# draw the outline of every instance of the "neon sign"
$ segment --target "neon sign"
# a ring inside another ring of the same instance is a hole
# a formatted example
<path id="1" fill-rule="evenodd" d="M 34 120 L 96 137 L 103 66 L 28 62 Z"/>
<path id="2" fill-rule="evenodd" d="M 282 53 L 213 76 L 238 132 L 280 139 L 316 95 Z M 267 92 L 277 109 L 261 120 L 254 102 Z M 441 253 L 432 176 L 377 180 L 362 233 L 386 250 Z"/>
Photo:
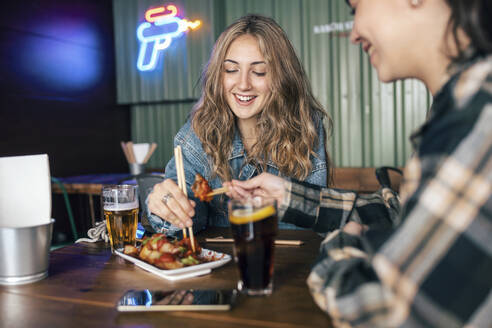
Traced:
<path id="1" fill-rule="evenodd" d="M 189 29 L 194 30 L 201 25 L 201 20 L 196 20 L 192 22 L 176 16 L 178 12 L 177 6 L 172 5 L 168 5 L 149 9 L 146 11 L 145 16 L 146 21 L 140 24 L 137 29 L 137 37 L 140 42 L 140 47 L 137 62 L 137 68 L 141 71 L 153 70 L 155 68 L 159 55 L 164 49 L 168 48 L 172 41 L 172 39 L 180 36 Z"/>

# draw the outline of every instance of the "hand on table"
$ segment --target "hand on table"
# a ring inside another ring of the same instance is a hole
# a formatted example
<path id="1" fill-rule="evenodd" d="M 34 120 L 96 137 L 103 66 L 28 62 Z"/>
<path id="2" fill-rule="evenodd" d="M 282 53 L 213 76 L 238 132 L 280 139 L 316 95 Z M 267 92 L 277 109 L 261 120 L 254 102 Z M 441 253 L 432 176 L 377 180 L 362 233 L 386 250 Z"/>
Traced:
<path id="1" fill-rule="evenodd" d="M 196 204 L 194 201 L 187 198 L 173 179 L 167 179 L 162 182 L 154 186 L 153 190 L 150 194 L 148 200 L 148 205 L 150 212 L 171 223 L 172 224 L 181 228 L 187 227 L 191 227 L 193 223 L 192 218 L 195 213 L 194 208 Z"/>
<path id="2" fill-rule="evenodd" d="M 285 192 L 285 188 L 286 180 L 277 176 L 267 173 L 263 173 L 249 180 L 243 181 L 233 180 L 230 182 L 225 182 L 224 186 L 230 190 L 226 193 L 229 197 L 242 199 L 254 196 L 262 196 L 274 198 L 276 199 L 278 204 L 282 202 Z"/>

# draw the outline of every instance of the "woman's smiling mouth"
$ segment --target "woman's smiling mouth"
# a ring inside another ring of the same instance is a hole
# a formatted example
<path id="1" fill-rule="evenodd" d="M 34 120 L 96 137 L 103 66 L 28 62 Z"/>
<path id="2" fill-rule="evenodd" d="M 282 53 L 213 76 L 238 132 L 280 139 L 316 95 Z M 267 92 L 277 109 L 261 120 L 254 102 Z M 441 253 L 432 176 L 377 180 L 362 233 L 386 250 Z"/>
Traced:
<path id="1" fill-rule="evenodd" d="M 234 94 L 236 100 L 239 104 L 244 105 L 248 105 L 254 101 L 254 99 L 258 96 L 248 95 L 244 95 Z"/>

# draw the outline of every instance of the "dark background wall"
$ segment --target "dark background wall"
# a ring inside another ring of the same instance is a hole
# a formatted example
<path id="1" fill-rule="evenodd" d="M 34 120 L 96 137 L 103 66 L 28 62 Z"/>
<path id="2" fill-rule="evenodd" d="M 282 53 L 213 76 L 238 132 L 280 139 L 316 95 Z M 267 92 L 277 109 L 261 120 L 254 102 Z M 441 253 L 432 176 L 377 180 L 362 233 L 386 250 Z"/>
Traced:
<path id="1" fill-rule="evenodd" d="M 49 155 L 52 176 L 65 176 L 89 173 L 124 172 L 129 170 L 118 143 L 122 140 L 130 140 L 130 117 L 127 108 L 116 105 L 112 7 L 110 0 L 45 0 L 41 1 L 27 0 L 16 0 L 0 4 L 0 37 L 0 156 L 45 153 Z"/>
<path id="2" fill-rule="evenodd" d="M 130 115 L 127 107 L 116 105 L 113 23 L 111 0 L 16 0 L 0 3 L 0 156 L 6 156 L 48 153 L 50 161 L 51 176 L 59 177 L 92 173 L 128 172 L 128 168 L 118 142 L 130 139 Z M 54 238 L 63 239 L 63 231 L 69 231 L 66 212 L 60 196 L 53 195 L 53 216 L 56 220 Z M 85 218 L 87 203 L 71 198 L 78 219 Z M 79 230 L 86 229 L 78 222 Z"/>

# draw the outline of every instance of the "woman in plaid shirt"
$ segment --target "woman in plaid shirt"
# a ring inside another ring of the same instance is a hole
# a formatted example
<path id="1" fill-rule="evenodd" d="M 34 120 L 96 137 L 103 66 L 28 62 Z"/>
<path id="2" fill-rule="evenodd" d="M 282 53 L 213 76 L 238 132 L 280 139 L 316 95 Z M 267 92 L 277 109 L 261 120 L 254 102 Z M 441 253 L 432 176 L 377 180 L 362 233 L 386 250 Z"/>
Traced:
<path id="1" fill-rule="evenodd" d="M 399 79 L 416 78 L 424 82 L 434 98 L 427 120 L 411 137 L 415 153 L 406 165 L 400 196 L 387 187 L 372 195 L 358 195 L 354 192 L 322 188 L 293 180 L 287 181 L 265 173 L 246 182 L 232 181 L 231 198 L 253 193 L 274 196 L 279 200 L 279 214 L 283 220 L 327 234 L 321 245 L 320 254 L 308 279 L 308 285 L 317 304 L 330 315 L 336 327 L 415 327 L 492 327 L 492 50 L 492 4 L 490 0 L 349 0 L 356 16 L 350 39 L 368 53 L 381 81 L 388 82 Z"/>

